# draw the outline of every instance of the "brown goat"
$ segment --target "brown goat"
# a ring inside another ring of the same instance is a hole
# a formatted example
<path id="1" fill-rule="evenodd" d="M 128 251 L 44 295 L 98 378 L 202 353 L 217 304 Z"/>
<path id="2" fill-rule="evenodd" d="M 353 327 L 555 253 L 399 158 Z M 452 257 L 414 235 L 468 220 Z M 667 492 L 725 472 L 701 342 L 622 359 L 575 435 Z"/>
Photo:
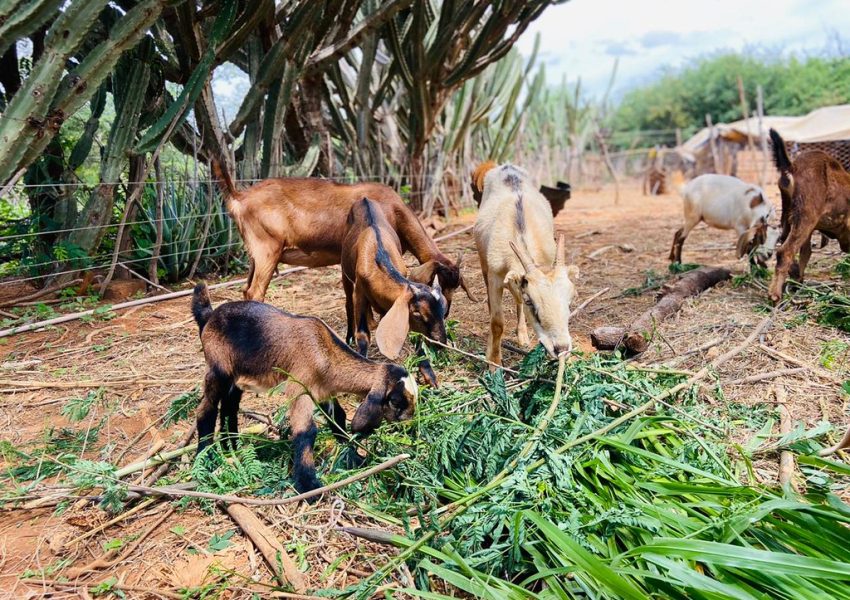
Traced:
<path id="1" fill-rule="evenodd" d="M 837 239 L 843 252 L 850 252 L 850 175 L 839 162 L 824 152 L 815 150 L 801 152 L 792 162 L 789 157 L 782 137 L 772 128 L 770 132 L 775 164 L 780 173 L 779 187 L 783 202 L 782 225 L 784 241 L 777 252 L 777 262 L 775 274 L 770 286 L 769 297 L 774 302 L 778 302 L 781 298 L 786 280 L 791 273 L 802 282 L 811 253 L 811 237 L 816 230 L 828 238 Z M 799 265 L 795 264 L 795 257 L 799 252 Z"/>
<path id="2" fill-rule="evenodd" d="M 418 391 L 414 378 L 401 366 L 374 362 L 354 353 L 321 319 L 290 314 L 263 303 L 252 301 L 227 302 L 212 310 L 206 285 L 200 284 L 195 288 L 192 300 L 192 313 L 198 325 L 207 365 L 203 399 L 197 411 L 198 454 L 211 444 L 220 404 L 220 431 L 229 433 L 222 445 L 233 447 L 238 430 L 237 417 L 243 390 L 263 393 L 285 382 L 284 397 L 292 400 L 288 411 L 293 445 L 293 476 L 296 489 L 301 493 L 321 487 L 315 471 L 313 449 L 317 431 L 313 418 L 314 403 L 321 403 L 326 414 L 333 415 L 332 429 L 339 440 L 349 441 L 345 432 L 346 414 L 334 396 L 340 393 L 350 393 L 365 396 L 351 422 L 352 432 L 368 435 L 384 420 L 393 422 L 409 419 L 414 412 Z"/>
<path id="3" fill-rule="evenodd" d="M 281 178 L 264 180 L 243 191 L 237 191 L 230 177 L 218 160 L 211 160 L 212 170 L 226 199 L 227 210 L 238 226 L 251 261 L 244 295 L 245 299 L 262 301 L 278 263 L 314 267 L 339 264 L 348 213 L 355 202 L 367 196 L 377 204 L 400 239 L 404 251 L 410 251 L 424 267 L 419 273 L 423 278 L 419 283 L 430 283 L 434 275 L 438 277 L 450 306 L 454 290 L 460 287 L 474 300 L 460 272 L 460 257 L 456 263 L 445 256 L 426 232 L 417 217 L 404 203 L 397 193 L 387 186 L 376 183 L 343 184 L 315 178 Z"/>
<path id="4" fill-rule="evenodd" d="M 437 277 L 433 276 L 433 287 L 417 282 L 420 272 L 427 269 L 425 265 L 409 270 L 403 261 L 401 242 L 378 204 L 364 197 L 352 206 L 348 215 L 341 259 L 343 287 L 346 295 L 347 341 L 356 340 L 359 352 L 365 356 L 370 342 L 370 323 L 373 309 L 382 316 L 376 330 L 376 339 L 380 352 L 392 360 L 397 357 L 411 329 L 439 342 L 446 343 L 445 315 L 448 307 Z M 420 371 L 431 386 L 437 387 L 437 380 L 429 362 L 426 358 L 420 362 Z"/>

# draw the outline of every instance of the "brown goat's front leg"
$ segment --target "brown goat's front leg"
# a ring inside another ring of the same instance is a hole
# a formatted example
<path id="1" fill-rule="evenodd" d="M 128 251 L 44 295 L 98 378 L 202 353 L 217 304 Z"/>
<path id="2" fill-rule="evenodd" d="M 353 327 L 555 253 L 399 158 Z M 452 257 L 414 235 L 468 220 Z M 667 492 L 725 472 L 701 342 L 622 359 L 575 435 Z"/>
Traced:
<path id="1" fill-rule="evenodd" d="M 225 403 L 232 382 L 214 368 L 210 368 L 205 375 L 203 397 L 197 409 L 196 413 L 198 444 L 197 455 L 204 451 L 213 441 L 219 405 L 224 399 Z"/>
<path id="2" fill-rule="evenodd" d="M 812 236 L 810 235 L 803 244 L 800 249 L 799 256 L 798 269 L 794 276 L 797 281 L 802 282 L 805 276 L 805 272 L 812 253 Z"/>
<path id="3" fill-rule="evenodd" d="M 671 249 L 669 257 L 670 262 L 676 262 L 681 263 L 681 257 L 682 247 L 684 242 L 684 238 L 682 237 L 684 233 L 684 228 L 680 228 L 674 235 L 673 243 Z"/>
<path id="4" fill-rule="evenodd" d="M 293 476 L 295 488 L 300 494 L 321 487 L 321 483 L 316 475 L 313 450 L 317 432 L 313 417 L 313 399 L 307 394 L 301 393 L 293 402 L 290 408 L 289 417 L 292 433 L 293 455 Z"/>
<path id="5" fill-rule="evenodd" d="M 804 243 L 810 243 L 811 236 L 817 223 L 816 219 L 807 218 L 805 214 L 799 223 L 792 223 L 788 237 L 777 252 L 776 270 L 769 289 L 769 297 L 772 302 L 778 303 L 782 296 L 784 290 L 784 286 L 793 265 L 796 254 L 801 251 Z"/>
<path id="6" fill-rule="evenodd" d="M 359 282 L 354 285 L 353 304 L 353 314 L 356 321 L 355 326 L 355 336 L 358 352 L 363 356 L 367 356 L 370 342 L 369 318 L 369 314 L 371 310 L 370 305 Z"/>
<path id="7" fill-rule="evenodd" d="M 355 318 L 353 297 L 354 291 L 354 283 L 343 273 L 342 278 L 342 282 L 345 295 L 346 325 L 347 324 L 345 341 L 350 345 L 354 342 Z"/>

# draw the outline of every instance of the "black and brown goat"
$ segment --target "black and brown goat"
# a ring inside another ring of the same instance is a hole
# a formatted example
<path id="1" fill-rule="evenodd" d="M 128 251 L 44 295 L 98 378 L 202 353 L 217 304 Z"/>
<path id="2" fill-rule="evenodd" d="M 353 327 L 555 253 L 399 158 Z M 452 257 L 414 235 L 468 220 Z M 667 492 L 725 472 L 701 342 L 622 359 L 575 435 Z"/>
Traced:
<path id="1" fill-rule="evenodd" d="M 214 159 L 210 165 L 225 198 L 228 212 L 237 224 L 251 261 L 243 298 L 250 300 L 263 300 L 270 281 L 279 262 L 310 267 L 339 264 L 346 230 L 346 218 L 353 204 L 365 196 L 373 200 L 397 233 L 404 251 L 410 251 L 423 266 L 421 283 L 429 283 L 434 276 L 438 276 L 450 308 L 454 290 L 460 287 L 474 300 L 461 274 L 460 261 L 454 262 L 442 253 L 416 216 L 395 191 L 386 185 L 370 182 L 346 184 L 315 178 L 281 178 L 264 180 L 245 190 L 237 190 L 231 178 L 220 162 Z"/>
<path id="2" fill-rule="evenodd" d="M 355 353 L 319 318 L 289 314 L 264 303 L 253 301 L 228 302 L 212 310 L 206 285 L 200 284 L 194 290 L 192 312 L 198 324 L 207 366 L 202 401 L 197 410 L 198 453 L 202 451 L 212 442 L 217 414 L 220 410 L 220 431 L 229 433 L 222 443 L 233 445 L 238 430 L 237 417 L 243 391 L 263 393 L 285 382 L 284 397 L 292 401 L 288 412 L 293 444 L 293 476 L 296 489 L 302 493 L 322 486 L 315 473 L 313 449 L 317 431 L 313 418 L 314 402 L 320 403 L 327 414 L 333 416 L 332 428 L 338 439 L 347 440 L 345 432 L 346 414 L 334 396 L 345 392 L 365 396 L 351 422 L 352 432 L 368 436 L 384 420 L 393 422 L 409 419 L 414 412 L 418 391 L 414 378 L 401 366 L 374 362 Z"/>
<path id="3" fill-rule="evenodd" d="M 816 230 L 828 238 L 837 240 L 843 252 L 850 252 L 850 175 L 839 162 L 826 153 L 818 150 L 801 151 L 791 162 L 782 138 L 775 130 L 770 129 L 774 162 L 780 173 L 779 187 L 782 198 L 782 243 L 777 253 L 777 262 L 775 274 L 769 290 L 769 297 L 774 303 L 780 300 L 786 280 L 793 269 L 795 278 L 803 280 L 806 267 L 811 254 L 811 237 Z M 799 264 L 795 263 L 795 257 L 799 252 Z"/>
<path id="4" fill-rule="evenodd" d="M 437 276 L 428 274 L 433 280 L 431 286 L 418 282 L 428 268 L 426 264 L 409 270 L 402 259 L 402 246 L 398 236 L 377 204 L 364 197 L 352 206 L 348 215 L 341 260 L 343 288 L 346 296 L 347 341 L 356 341 L 359 352 L 365 356 L 368 350 L 373 309 L 382 316 L 375 333 L 376 341 L 380 352 L 392 360 L 398 356 L 410 330 L 420 333 L 441 343 L 446 343 L 445 317 L 448 306 Z M 419 369 L 430 385 L 437 387 L 436 377 L 428 361 L 422 359 Z"/>

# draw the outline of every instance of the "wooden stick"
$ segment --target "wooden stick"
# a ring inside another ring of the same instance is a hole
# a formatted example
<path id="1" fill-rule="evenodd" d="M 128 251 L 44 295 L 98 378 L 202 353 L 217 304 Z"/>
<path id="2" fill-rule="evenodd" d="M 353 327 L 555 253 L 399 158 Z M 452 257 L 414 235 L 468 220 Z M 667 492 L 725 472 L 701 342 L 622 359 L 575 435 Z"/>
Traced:
<path id="1" fill-rule="evenodd" d="M 144 470 L 152 466 L 155 466 L 191 452 L 197 448 L 197 444 L 181 443 L 176 449 L 161 453 L 141 461 L 136 462 L 119 469 L 115 472 L 114 476 L 119 479 L 131 474 Z M 244 429 L 241 433 L 251 435 L 261 435 L 266 432 L 268 428 L 263 425 L 253 425 Z M 184 439 L 191 439 L 196 430 L 196 424 L 187 433 Z"/>
<path id="2" fill-rule="evenodd" d="M 843 380 L 835 375 L 826 370 L 807 363 L 803 361 L 773 348 L 769 347 L 764 344 L 759 344 L 760 349 L 773 357 L 809 370 L 821 377 L 832 381 L 835 383 L 842 384 Z"/>
<path id="3" fill-rule="evenodd" d="M 333 491 L 392 467 L 411 457 L 407 454 L 401 454 L 371 468 L 342 480 L 298 495 L 284 498 L 261 499 L 217 494 L 177 489 L 170 487 L 153 487 L 138 485 L 128 485 L 128 490 L 149 495 L 159 495 L 171 497 L 191 497 L 211 499 L 223 503 L 238 503 L 255 506 L 270 506 L 283 505 L 301 501 Z"/>
<path id="4" fill-rule="evenodd" d="M 66 283 L 65 283 L 47 287 L 30 294 L 0 303 L 0 308 L 4 308 L 18 305 L 23 302 L 26 302 L 37 299 L 55 292 L 80 284 L 83 279 L 75 279 Z"/>
<path id="5" fill-rule="evenodd" d="M 630 253 L 634 251 L 634 247 L 628 244 L 612 244 L 601 247 L 587 255 L 587 258 L 591 259 L 595 259 L 600 255 L 612 249 L 617 248 L 622 252 L 626 253 Z"/>
<path id="6" fill-rule="evenodd" d="M 160 589 L 125 585 L 118 583 L 111 586 L 111 589 L 115 590 L 131 592 L 138 592 L 144 596 L 155 595 L 180 600 L 186 596 L 174 592 Z M 90 584 L 81 583 L 69 581 L 61 581 L 53 579 L 21 579 L 22 583 L 29 585 L 35 585 L 76 589 L 83 587 L 87 588 Z M 87 595 L 80 597 L 89 597 Z"/>
<path id="7" fill-rule="evenodd" d="M 62 575 L 71 579 L 78 577 L 89 572 L 113 566 L 124 560 L 155 530 L 169 517 L 175 512 L 175 508 L 170 506 L 165 511 L 158 519 L 137 538 L 131 543 L 121 555 L 114 559 L 111 558 L 119 551 L 119 548 L 107 551 L 104 555 L 81 567 L 69 569 L 68 571 L 62 573 Z"/>
<path id="8" fill-rule="evenodd" d="M 62 547 L 66 549 L 104 530 L 110 526 L 119 522 L 145 509 L 157 500 L 153 498 L 149 498 L 134 507 L 120 514 L 114 518 L 92 529 L 87 531 L 79 536 L 62 544 Z"/>
<path id="9" fill-rule="evenodd" d="M 781 369 L 769 372 L 758 374 L 726 382 L 726 385 L 738 385 L 754 383 L 783 376 L 796 374 L 807 371 L 807 369 L 803 367 L 793 368 Z"/>
<path id="10" fill-rule="evenodd" d="M 0 330 L 0 338 L 40 329 L 46 327 L 75 320 L 94 314 L 95 308 L 38 322 Z M 193 293 L 193 289 L 188 289 L 117 304 L 110 306 L 109 310 L 114 311 L 188 296 Z M 241 278 L 208 286 L 209 290 L 235 286 L 246 283 L 246 278 Z M 278 276 L 274 278 L 275 281 L 289 274 L 305 270 L 309 267 L 298 266 L 286 269 L 280 272 Z M 465 233 L 474 227 L 468 226 L 456 231 L 434 239 L 440 241 Z"/>
<path id="11" fill-rule="evenodd" d="M 783 437 L 791 432 L 792 428 L 792 419 L 786 403 L 787 398 L 784 387 L 780 384 L 774 388 L 774 393 L 778 406 L 780 414 L 780 432 Z M 794 460 L 793 455 L 789 450 L 785 449 L 780 452 L 778 480 L 780 484 L 783 488 L 790 485 L 794 467 Z"/>
<path id="12" fill-rule="evenodd" d="M 171 467 L 172 463 L 168 461 L 162 463 L 151 475 L 149 481 L 150 485 L 154 485 L 158 479 L 164 475 Z M 197 422 L 195 422 L 181 440 L 177 447 L 179 449 L 187 447 L 197 432 Z"/>
<path id="13" fill-rule="evenodd" d="M 290 585 L 295 591 L 300 593 L 306 591 L 307 587 L 304 577 L 274 534 L 249 508 L 242 504 L 234 503 L 226 505 L 227 514 L 232 518 L 245 534 L 260 551 L 277 579 L 283 586 Z"/>
<path id="14" fill-rule="evenodd" d="M 850 425 L 840 441 L 836 445 L 822 450 L 817 454 L 822 457 L 831 455 L 839 451 L 850 447 Z"/>
<path id="15" fill-rule="evenodd" d="M 683 305 L 687 299 L 698 295 L 731 277 L 731 272 L 726 268 L 706 266 L 687 272 L 674 282 L 666 284 L 662 287 L 657 303 L 626 327 L 600 326 L 591 332 L 591 341 L 594 347 L 600 350 L 613 350 L 621 346 L 631 354 L 639 354 L 647 350 L 657 330 L 659 323 L 677 312 Z"/>
<path id="16" fill-rule="evenodd" d="M 29 389 L 42 389 L 46 388 L 61 389 L 96 388 L 135 385 L 167 385 L 178 384 L 182 385 L 189 384 L 197 384 L 197 379 L 175 379 L 155 380 L 143 378 L 131 379 L 104 381 L 76 381 L 72 382 L 60 381 L 44 381 L 0 379 L 0 386 L 10 386 L 20 389 L 24 388 Z"/>

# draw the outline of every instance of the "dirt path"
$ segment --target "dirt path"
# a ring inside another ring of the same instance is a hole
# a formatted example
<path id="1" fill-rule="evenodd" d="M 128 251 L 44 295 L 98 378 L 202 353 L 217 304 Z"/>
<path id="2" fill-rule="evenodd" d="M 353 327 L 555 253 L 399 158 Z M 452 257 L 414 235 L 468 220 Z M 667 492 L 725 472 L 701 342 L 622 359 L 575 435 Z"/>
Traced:
<path id="1" fill-rule="evenodd" d="M 193 388 L 203 375 L 203 361 L 197 331 L 188 310 L 188 297 L 124 311 L 111 320 L 77 321 L 52 329 L 0 340 L 0 411 L 4 464 L 13 448 L 22 450 L 70 435 L 63 427 L 82 434 L 88 458 L 128 464 L 161 438 L 172 445 L 188 428 L 187 419 L 162 430 L 155 426 L 128 450 L 127 443 L 163 416 L 173 398 Z M 589 332 L 599 324 L 625 324 L 653 303 L 653 291 L 629 297 L 623 291 L 666 277 L 668 248 L 682 216 L 678 196 L 642 197 L 638 187 L 629 187 L 616 207 L 611 190 L 576 192 L 556 224 L 568 237 L 568 259 L 580 266 L 579 302 L 605 287 L 611 289 L 573 322 L 572 329 L 579 348 L 590 352 Z M 64 552 L 62 544 L 109 518 L 101 510 L 88 506 L 71 506 L 59 514 L 51 508 L 9 512 L 0 517 L 0 595 L 37 597 L 46 589 L 20 582 L 21 573 L 40 570 L 49 580 L 64 559 L 78 566 L 99 555 L 110 540 L 128 540 L 149 526 L 164 508 L 157 505 Z M 84 578 L 87 586 L 115 575 L 123 585 L 145 587 L 214 585 L 206 571 L 212 559 L 246 576 L 245 590 L 256 589 L 249 578 L 270 579 L 261 558 L 238 532 L 215 557 L 186 553 L 190 547 L 207 547 L 212 537 L 235 528 L 221 511 L 206 512 L 194 507 L 173 513 L 125 562 Z M 312 586 L 339 588 L 374 570 L 387 551 L 333 532 L 334 526 L 368 524 L 371 519 L 358 509 L 333 498 L 309 507 L 288 506 L 262 512 L 268 522 L 274 523 L 286 548 L 304 564 Z M 660 327 L 660 336 L 639 362 L 649 363 L 673 359 L 679 369 L 697 369 L 713 356 L 737 344 L 765 312 L 765 292 L 752 284 L 738 287 L 729 282 L 705 293 Z M 336 331 L 344 331 L 343 295 L 336 266 L 297 273 L 272 286 L 266 301 L 286 310 L 323 317 Z M 765 337 L 762 343 L 804 363 L 820 366 L 829 348 L 840 349 L 831 365 L 837 379 L 846 376 L 849 336 L 787 312 Z M 479 303 L 474 304 L 459 293 L 450 318 L 457 319 L 461 348 L 481 354 L 488 326 L 484 287 L 470 232 L 441 245 L 449 255 L 465 249 L 465 272 Z M 847 420 L 844 402 L 834 381 L 805 372 L 781 379 L 788 392 L 792 416 L 810 426 L 823 419 L 841 425 Z M 684 261 L 727 266 L 742 275 L 747 265 L 734 259 L 734 234 L 698 227 L 686 241 Z M 726 402 L 740 413 L 740 439 L 750 436 L 754 422 L 748 412 L 770 410 L 770 384 L 724 386 Z M 723 368 L 722 379 L 726 381 L 791 366 L 756 347 Z M 35 382 L 84 382 L 88 380 L 133 380 L 125 385 L 109 386 L 92 400 L 90 413 L 78 423 L 69 422 L 66 409 L 93 390 L 84 384 L 72 389 L 35 386 Z M 838 255 L 834 244 L 814 253 L 810 278 L 836 278 L 829 272 Z M 271 414 L 277 408 L 274 399 L 246 396 L 242 408 Z M 679 358 L 674 357 L 715 338 L 723 339 L 713 349 Z M 615 247 L 590 260 L 589 253 L 611 244 L 630 244 L 635 251 L 625 254 Z M 240 289 L 213 292 L 214 303 L 241 298 Z M 507 303 L 508 341 L 515 342 L 513 308 Z M 757 465 L 757 474 L 769 482 L 774 473 Z M 15 480 L 5 479 L 4 495 L 14 494 Z M 447 379 L 467 379 L 478 372 L 451 373 Z M 517 355 L 505 352 L 507 364 L 517 363 Z M 96 430 L 96 443 L 84 435 Z M 451 229 L 472 221 L 469 216 Z"/>

